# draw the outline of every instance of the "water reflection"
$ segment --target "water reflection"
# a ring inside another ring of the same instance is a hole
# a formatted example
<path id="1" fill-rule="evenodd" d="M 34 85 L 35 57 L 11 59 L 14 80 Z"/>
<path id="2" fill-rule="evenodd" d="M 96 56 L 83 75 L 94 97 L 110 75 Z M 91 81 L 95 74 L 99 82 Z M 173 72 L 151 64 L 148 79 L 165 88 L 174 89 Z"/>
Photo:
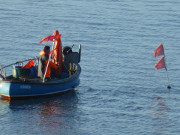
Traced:
<path id="1" fill-rule="evenodd" d="M 20 121 L 23 121 L 24 125 L 25 123 L 24 128 L 29 128 L 30 126 L 39 129 L 36 131 L 32 131 L 37 134 L 40 133 L 52 134 L 53 133 L 55 134 L 63 132 L 66 129 L 70 127 L 76 126 L 75 122 L 73 122 L 77 120 L 71 119 L 76 115 L 78 99 L 76 93 L 74 90 L 57 96 L 45 97 L 40 97 L 24 99 L 16 99 L 9 101 L 9 108 L 11 112 L 12 115 L 8 115 L 10 116 L 8 121 L 12 121 L 10 119 L 16 119 Z M 15 126 L 15 124 L 10 125 Z M 14 128 L 19 128 L 17 127 L 19 126 L 15 127 Z M 14 117 L 14 118 L 10 118 L 10 117 Z"/>
<path id="2" fill-rule="evenodd" d="M 153 100 L 152 104 L 150 108 L 152 111 L 152 124 L 154 131 L 155 134 L 164 134 L 164 131 L 165 133 L 168 127 L 169 124 L 170 126 L 170 122 L 167 116 L 167 113 L 170 109 L 166 103 L 166 102 L 165 98 L 161 97 L 162 96 L 155 95 L 153 99 Z"/>
<path id="3" fill-rule="evenodd" d="M 12 99 L 9 101 L 9 105 L 10 109 L 19 108 L 32 106 L 32 107 L 37 105 L 40 106 L 38 105 L 43 105 L 47 103 L 51 104 L 55 103 L 57 104 L 58 102 L 58 104 L 62 103 L 69 104 L 73 103 L 73 104 L 77 102 L 78 100 L 76 93 L 76 91 L 75 90 L 71 90 L 71 91 L 57 95 L 54 95 L 46 97 L 34 97 L 19 99 Z"/>

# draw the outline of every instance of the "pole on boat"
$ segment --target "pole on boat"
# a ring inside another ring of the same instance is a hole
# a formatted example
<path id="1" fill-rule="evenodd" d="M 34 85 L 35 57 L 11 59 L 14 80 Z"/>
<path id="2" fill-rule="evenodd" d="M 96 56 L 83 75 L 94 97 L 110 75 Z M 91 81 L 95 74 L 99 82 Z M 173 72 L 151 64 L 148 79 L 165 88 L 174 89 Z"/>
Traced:
<path id="1" fill-rule="evenodd" d="M 49 65 L 52 53 L 51 51 L 48 61 L 44 75 L 43 80 L 43 84 L 45 81 L 45 79 Z M 54 45 L 54 43 L 52 46 L 53 49 Z M 48 41 L 47 40 L 47 42 L 48 42 Z M 46 44 L 47 46 L 47 43 Z"/>
<path id="2" fill-rule="evenodd" d="M 45 81 L 45 77 L 47 73 L 48 65 L 49 67 L 50 60 L 48 60 L 48 63 L 46 67 L 45 73 L 43 79 L 43 84 Z M 52 55 L 48 56 L 50 57 Z M 49 59 L 50 59 L 51 58 L 49 58 Z"/>
<path id="3" fill-rule="evenodd" d="M 49 65 L 52 53 L 51 52 L 49 58 L 46 68 L 43 79 L 43 84 L 45 81 L 45 79 Z"/>
<path id="4" fill-rule="evenodd" d="M 81 60 L 81 44 L 79 44 L 79 63 Z"/>

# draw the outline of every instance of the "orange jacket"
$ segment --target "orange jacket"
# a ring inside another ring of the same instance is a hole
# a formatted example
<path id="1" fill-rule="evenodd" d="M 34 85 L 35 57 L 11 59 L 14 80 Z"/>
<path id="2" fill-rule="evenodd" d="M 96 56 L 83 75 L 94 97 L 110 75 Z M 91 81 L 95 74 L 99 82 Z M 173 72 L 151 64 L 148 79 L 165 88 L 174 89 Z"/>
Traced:
<path id="1" fill-rule="evenodd" d="M 62 50 L 61 33 L 60 35 L 58 30 L 55 30 L 53 34 L 55 37 L 53 49 L 53 53 L 52 58 L 53 58 L 53 62 L 58 65 L 59 68 L 56 72 L 56 74 L 61 74 L 62 70 L 63 61 Z"/>
<path id="2" fill-rule="evenodd" d="M 49 64 L 46 75 L 46 78 L 49 78 L 51 74 L 51 70 L 52 68 L 57 70 L 58 68 L 58 66 L 51 61 L 49 61 Z M 45 70 L 48 63 L 48 59 L 45 63 Z"/>
<path id="3" fill-rule="evenodd" d="M 45 75 L 45 71 L 46 73 L 46 78 L 49 78 L 51 75 L 51 70 L 52 68 L 57 70 L 58 68 L 58 66 L 52 62 L 50 61 L 49 60 L 50 59 L 46 60 L 44 64 L 45 65 L 44 70 L 45 68 L 44 73 Z M 45 55 L 45 53 L 46 52 L 42 51 L 41 50 L 40 55 Z M 49 62 L 49 63 L 48 67 L 47 72 L 46 71 L 46 67 L 48 63 L 48 60 Z"/>

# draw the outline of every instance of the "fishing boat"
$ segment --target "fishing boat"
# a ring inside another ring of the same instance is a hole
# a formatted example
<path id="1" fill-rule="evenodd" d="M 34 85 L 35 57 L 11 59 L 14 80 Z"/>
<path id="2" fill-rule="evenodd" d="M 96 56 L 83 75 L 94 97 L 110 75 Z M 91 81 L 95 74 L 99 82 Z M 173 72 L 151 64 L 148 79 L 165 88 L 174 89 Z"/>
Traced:
<path id="1" fill-rule="evenodd" d="M 81 68 L 79 64 L 81 56 L 81 45 L 79 45 L 79 52 L 75 52 L 71 51 L 72 52 L 64 56 L 63 66 L 63 70 L 60 76 L 58 77 L 51 78 L 50 80 L 43 80 L 35 75 L 33 77 L 31 73 L 33 68 L 33 74 L 37 69 L 37 64 L 32 67 L 28 69 L 29 68 L 23 68 L 23 63 L 29 61 L 33 60 L 38 61 L 38 58 L 23 60 L 25 61 L 19 61 L 0 68 L 0 97 L 3 98 L 19 98 L 23 97 L 42 96 L 47 95 L 56 94 L 68 91 L 73 89 L 78 86 L 80 81 L 79 77 L 81 72 Z M 10 69 L 14 72 L 12 74 L 7 76 L 6 73 L 6 68 L 11 67 L 13 66 L 14 67 Z M 63 51 L 65 50 L 72 49 L 72 47 L 65 47 L 64 46 Z"/>

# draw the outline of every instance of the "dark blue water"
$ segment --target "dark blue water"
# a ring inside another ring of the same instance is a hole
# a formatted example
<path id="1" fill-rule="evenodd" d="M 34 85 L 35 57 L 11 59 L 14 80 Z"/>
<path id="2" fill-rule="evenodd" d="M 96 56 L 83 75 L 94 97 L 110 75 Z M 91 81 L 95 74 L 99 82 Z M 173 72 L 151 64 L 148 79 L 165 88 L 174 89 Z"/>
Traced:
<path id="1" fill-rule="evenodd" d="M 52 35 L 53 31 L 57 28 L 62 34 L 62 42 L 64 46 L 75 44 L 74 50 L 78 49 L 78 44 L 82 44 L 82 58 L 81 65 L 82 69 L 80 85 L 73 91 L 60 95 L 52 97 L 36 98 L 29 99 L 8 101 L 0 100 L 0 135 L 9 134 L 15 135 L 23 134 L 54 135 L 58 134 L 63 135 L 129 135 L 176 135 L 180 133 L 180 113 L 180 86 L 179 82 L 180 70 L 179 52 L 180 38 L 180 2 L 176 0 L 105 0 L 94 0 L 90 1 L 80 0 L 63 0 L 59 1 L 55 0 L 18 0 L 14 1 L 10 0 L 5 1 L 1 0 L 0 5 L 0 65 L 6 65 L 21 60 L 38 56 L 44 45 L 38 45 L 41 38 L 48 35 Z M 153 58 L 153 52 L 160 43 L 164 44 L 168 72 L 172 89 L 167 89 L 168 84 L 164 68 L 155 72 L 154 65 L 159 58 Z"/>

